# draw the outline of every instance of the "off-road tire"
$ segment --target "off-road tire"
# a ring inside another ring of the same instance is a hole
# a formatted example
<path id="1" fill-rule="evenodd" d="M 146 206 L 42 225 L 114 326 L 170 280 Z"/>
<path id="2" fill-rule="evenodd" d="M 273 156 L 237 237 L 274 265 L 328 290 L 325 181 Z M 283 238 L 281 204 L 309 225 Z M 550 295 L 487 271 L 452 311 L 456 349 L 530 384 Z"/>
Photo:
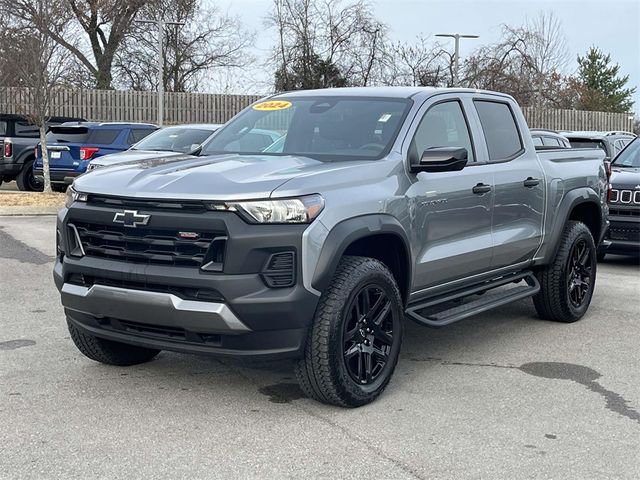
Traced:
<path id="1" fill-rule="evenodd" d="M 16 182 L 19 190 L 22 191 L 43 191 L 44 186 L 41 182 L 36 182 L 35 178 L 33 174 L 33 166 L 35 159 L 25 161 L 22 169 L 16 178 Z"/>
<path id="2" fill-rule="evenodd" d="M 591 301 L 595 285 L 597 264 L 595 243 L 590 231 L 584 223 L 576 221 L 569 221 L 565 227 L 559 247 L 553 262 L 537 272 L 537 277 L 541 287 L 540 292 L 532 298 L 538 315 L 543 319 L 568 323 L 574 322 L 582 318 L 586 312 Z M 570 280 L 570 257 L 573 246 L 584 240 L 589 251 L 591 272 L 590 286 L 581 305 L 577 307 L 570 301 L 568 285 Z"/>
<path id="3" fill-rule="evenodd" d="M 345 256 L 341 259 L 331 283 L 321 296 L 306 342 L 303 358 L 298 361 L 295 368 L 296 375 L 303 391 L 307 396 L 323 403 L 346 407 L 358 407 L 372 402 L 381 394 L 388 384 L 397 363 L 402 340 L 403 304 L 399 290 L 393 275 L 385 265 L 377 260 L 366 257 Z M 388 355 L 388 359 L 376 380 L 370 385 L 360 385 L 350 375 L 344 359 L 343 329 L 347 320 L 347 310 L 357 295 L 365 288 L 379 289 L 386 294 L 390 304 L 390 318 L 393 323 L 393 342 Z"/>
<path id="4" fill-rule="evenodd" d="M 129 366 L 144 363 L 153 359 L 161 350 L 150 349 L 107 340 L 83 332 L 76 327 L 67 319 L 68 328 L 72 339 L 77 348 L 87 357 L 93 360 L 107 365 L 124 366 Z"/>

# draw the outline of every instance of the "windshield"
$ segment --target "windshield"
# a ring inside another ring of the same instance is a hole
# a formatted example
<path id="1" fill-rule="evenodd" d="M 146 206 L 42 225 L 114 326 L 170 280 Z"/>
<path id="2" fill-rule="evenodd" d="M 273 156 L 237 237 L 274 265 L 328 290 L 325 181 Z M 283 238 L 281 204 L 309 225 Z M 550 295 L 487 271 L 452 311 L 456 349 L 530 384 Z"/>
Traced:
<path id="1" fill-rule="evenodd" d="M 203 150 L 202 155 L 225 153 L 272 155 L 300 155 L 328 161 L 351 160 L 371 160 L 381 158 L 389 152 L 412 101 L 406 99 L 359 97 L 341 97 L 321 96 L 288 99 L 282 98 L 261 102 L 248 108 L 224 127 Z"/>
<path id="2" fill-rule="evenodd" d="M 617 156 L 613 162 L 613 165 L 617 167 L 623 167 L 640 168 L 640 143 L 636 137 L 618 156 Z"/>
<path id="3" fill-rule="evenodd" d="M 212 135 L 213 131 L 200 128 L 169 127 L 155 131 L 133 146 L 131 150 L 165 151 L 169 151 L 181 153 L 188 153 L 198 148 L 208 137 Z"/>

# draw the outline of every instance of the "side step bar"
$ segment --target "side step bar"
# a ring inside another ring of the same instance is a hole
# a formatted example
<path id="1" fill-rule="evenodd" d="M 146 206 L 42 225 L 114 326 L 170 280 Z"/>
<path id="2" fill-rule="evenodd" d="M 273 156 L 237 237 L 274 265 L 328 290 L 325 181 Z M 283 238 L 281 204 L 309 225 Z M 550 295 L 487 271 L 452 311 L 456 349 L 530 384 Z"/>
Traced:
<path id="1" fill-rule="evenodd" d="M 404 313 L 418 323 L 432 327 L 442 327 L 503 305 L 535 295 L 540 289 L 539 283 L 533 272 L 528 271 L 506 276 L 465 289 L 435 297 L 408 307 Z M 482 293 L 508 284 L 521 282 L 523 279 L 527 285 L 520 285 L 496 292 L 484 294 L 476 299 L 439 311 L 434 307 L 442 306 L 449 302 L 458 302 L 471 295 Z M 430 314 L 429 309 L 437 311 Z"/>

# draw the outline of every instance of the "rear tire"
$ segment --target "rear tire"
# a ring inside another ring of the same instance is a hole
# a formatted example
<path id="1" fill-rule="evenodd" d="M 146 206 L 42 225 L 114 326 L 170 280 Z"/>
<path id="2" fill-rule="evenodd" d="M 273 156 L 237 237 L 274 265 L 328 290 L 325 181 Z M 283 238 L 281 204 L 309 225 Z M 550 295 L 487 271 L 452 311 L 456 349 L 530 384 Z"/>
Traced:
<path id="1" fill-rule="evenodd" d="M 25 162 L 22 169 L 16 178 L 16 182 L 19 190 L 24 191 L 43 191 L 44 187 L 43 183 L 38 181 L 35 177 L 33 173 L 33 165 L 35 160 L 32 159 Z"/>
<path id="2" fill-rule="evenodd" d="M 305 394 L 319 402 L 346 407 L 358 407 L 369 403 L 376 399 L 387 386 L 397 363 L 402 339 L 403 305 L 398 287 L 392 274 L 384 264 L 372 258 L 347 256 L 342 258 L 330 284 L 321 297 L 306 342 L 304 356 L 296 365 L 296 375 Z"/>
<path id="3" fill-rule="evenodd" d="M 592 236 L 586 225 L 581 222 L 569 221 L 565 227 L 555 259 L 552 263 L 537 272 L 537 277 L 540 283 L 541 291 L 533 297 L 534 305 L 539 316 L 544 319 L 568 323 L 581 319 L 586 312 L 591 301 L 595 285 L 597 265 L 596 258 L 596 247 Z"/>
<path id="4" fill-rule="evenodd" d="M 158 355 L 160 350 L 144 348 L 104 339 L 88 334 L 80 330 L 67 320 L 68 328 L 72 339 L 77 348 L 87 357 L 93 360 L 107 365 L 124 366 L 129 366 L 148 362 Z"/>

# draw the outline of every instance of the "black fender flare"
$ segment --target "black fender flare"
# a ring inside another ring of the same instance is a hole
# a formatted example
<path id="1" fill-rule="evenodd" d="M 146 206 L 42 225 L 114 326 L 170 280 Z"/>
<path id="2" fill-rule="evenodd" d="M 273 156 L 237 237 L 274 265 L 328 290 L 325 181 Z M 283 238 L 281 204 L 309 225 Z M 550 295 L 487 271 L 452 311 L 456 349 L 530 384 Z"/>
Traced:
<path id="1" fill-rule="evenodd" d="M 554 219 L 553 225 L 548 233 L 549 237 L 547 244 L 547 250 L 544 263 L 548 263 L 552 261 L 559 246 L 565 226 L 569 220 L 571 213 L 576 206 L 587 203 L 592 203 L 600 211 L 600 231 L 594 240 L 597 246 L 601 242 L 606 231 L 607 221 L 605 210 L 601 206 L 601 199 L 597 192 L 589 187 L 581 187 L 569 191 L 565 194 L 560 204 L 553 215 Z"/>
<path id="2" fill-rule="evenodd" d="M 312 287 L 321 292 L 325 290 L 333 277 L 341 258 L 349 245 L 358 240 L 380 234 L 392 234 L 399 238 L 404 246 L 408 261 L 406 267 L 405 276 L 406 283 L 410 288 L 412 275 L 412 267 L 410 243 L 406 231 L 394 216 L 387 214 L 368 214 L 343 220 L 334 226 L 329 232 L 323 244 L 316 266 L 312 281 Z"/>
<path id="3" fill-rule="evenodd" d="M 15 161 L 15 163 L 21 165 L 23 167 L 26 162 L 33 160 L 35 161 L 34 148 L 25 148 L 17 157 Z"/>

